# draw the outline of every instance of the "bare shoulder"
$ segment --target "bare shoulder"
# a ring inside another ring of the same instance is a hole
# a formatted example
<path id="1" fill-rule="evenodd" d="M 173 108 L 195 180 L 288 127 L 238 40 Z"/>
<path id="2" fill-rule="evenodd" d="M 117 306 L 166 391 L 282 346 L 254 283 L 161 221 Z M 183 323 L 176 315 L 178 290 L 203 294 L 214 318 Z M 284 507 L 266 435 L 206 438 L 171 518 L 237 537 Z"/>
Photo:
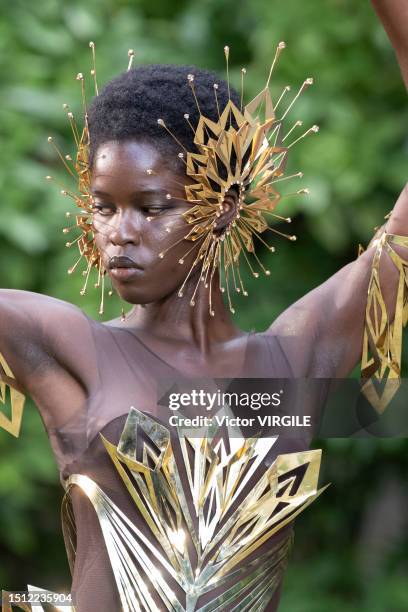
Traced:
<path id="1" fill-rule="evenodd" d="M 47 318 L 51 315 L 61 315 L 65 313 L 78 313 L 82 311 L 76 306 L 66 301 L 46 295 L 29 291 L 16 289 L 0 289 L 0 313 L 2 321 L 14 318 L 19 323 L 24 325 L 24 321 L 28 322 L 33 321 L 40 321 Z"/>
<path id="2" fill-rule="evenodd" d="M 22 290 L 0 289 L 0 350 L 9 364 L 18 382 L 32 394 L 40 380 L 59 370 L 74 378 L 81 379 L 84 373 L 90 372 L 90 354 L 93 354 L 93 338 L 89 319 L 80 308 L 68 302 L 42 294 Z"/>
<path id="3" fill-rule="evenodd" d="M 11 344 L 15 346 L 19 344 L 24 345 L 28 343 L 35 344 L 47 343 L 51 339 L 64 334 L 69 329 L 70 333 L 75 335 L 84 330 L 86 316 L 80 308 L 68 302 L 49 296 L 24 290 L 0 289 L 0 343 L 2 347 Z"/>

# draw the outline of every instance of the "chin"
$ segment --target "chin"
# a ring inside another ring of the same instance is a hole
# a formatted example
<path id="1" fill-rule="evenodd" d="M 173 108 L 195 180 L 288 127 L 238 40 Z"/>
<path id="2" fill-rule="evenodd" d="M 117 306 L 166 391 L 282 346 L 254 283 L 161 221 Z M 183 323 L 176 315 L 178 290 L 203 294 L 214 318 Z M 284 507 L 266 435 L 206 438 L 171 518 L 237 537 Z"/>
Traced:
<path id="1" fill-rule="evenodd" d="M 158 302 L 165 298 L 168 294 L 146 291 L 145 289 L 128 286 L 127 287 L 123 286 L 120 287 L 116 286 L 115 288 L 117 292 L 121 299 L 130 304 L 137 305 L 143 305 Z"/>
<path id="2" fill-rule="evenodd" d="M 126 289 L 122 288 L 120 290 L 116 288 L 117 293 L 122 300 L 130 304 L 137 305 L 145 304 L 151 301 L 153 301 L 143 292 L 132 290 L 130 288 Z"/>

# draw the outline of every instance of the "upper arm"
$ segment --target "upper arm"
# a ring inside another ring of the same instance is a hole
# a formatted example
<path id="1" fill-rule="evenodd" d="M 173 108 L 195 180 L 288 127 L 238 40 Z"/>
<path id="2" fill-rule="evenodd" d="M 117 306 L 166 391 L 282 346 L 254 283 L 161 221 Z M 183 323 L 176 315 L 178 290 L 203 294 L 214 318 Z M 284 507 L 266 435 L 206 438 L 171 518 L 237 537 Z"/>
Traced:
<path id="1" fill-rule="evenodd" d="M 387 33 L 394 48 L 406 87 L 408 88 L 408 3 L 400 0 L 372 0 L 375 9 L 384 26 Z"/>
<path id="2" fill-rule="evenodd" d="M 34 355 L 37 351 L 39 363 L 42 346 L 45 342 L 42 337 L 43 319 L 47 309 L 42 307 L 46 302 L 42 303 L 41 296 L 27 291 L 0 289 L 0 350 L 18 385 L 25 390 L 30 373 L 35 366 L 36 360 Z"/>
<path id="3" fill-rule="evenodd" d="M 67 417 L 67 413 L 80 405 L 96 377 L 92 334 L 87 318 L 79 308 L 64 301 L 27 291 L 0 289 L 0 351 L 12 372 L 18 387 L 33 398 L 40 410 L 47 426 L 59 416 L 62 419 Z"/>
<path id="4" fill-rule="evenodd" d="M 278 335 L 283 348 L 296 376 L 335 377 L 345 377 L 353 370 L 361 355 L 368 284 L 370 276 L 373 248 L 364 253 L 356 260 L 345 266 L 323 283 L 308 293 L 283 312 L 268 329 L 268 333 Z"/>

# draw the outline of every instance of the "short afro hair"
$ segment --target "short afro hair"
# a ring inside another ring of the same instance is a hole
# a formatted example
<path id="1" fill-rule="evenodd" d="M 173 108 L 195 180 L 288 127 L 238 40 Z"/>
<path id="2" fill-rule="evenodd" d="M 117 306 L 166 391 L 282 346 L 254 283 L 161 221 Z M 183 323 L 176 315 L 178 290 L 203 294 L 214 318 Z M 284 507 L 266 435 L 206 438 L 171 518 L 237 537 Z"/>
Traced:
<path id="1" fill-rule="evenodd" d="M 161 117 L 172 132 L 188 151 L 195 151 L 194 134 L 183 114 L 189 114 L 189 121 L 196 128 L 199 118 L 199 113 L 187 78 L 189 74 L 194 74 L 194 86 L 201 113 L 214 121 L 218 121 L 218 112 L 214 94 L 214 83 L 218 83 L 217 96 L 221 113 L 228 101 L 228 85 L 224 80 L 220 80 L 214 72 L 197 68 L 191 65 L 176 65 L 153 64 L 139 66 L 122 73 L 107 83 L 98 96 L 93 99 L 89 108 L 88 115 L 90 138 L 90 160 L 91 166 L 97 148 L 102 144 L 113 139 L 117 141 L 138 139 L 155 143 L 161 153 L 171 155 L 175 165 L 178 169 L 181 163 L 177 155 L 182 149 L 164 128 L 156 122 Z M 240 102 L 238 93 L 231 86 L 230 98 L 239 107 Z"/>

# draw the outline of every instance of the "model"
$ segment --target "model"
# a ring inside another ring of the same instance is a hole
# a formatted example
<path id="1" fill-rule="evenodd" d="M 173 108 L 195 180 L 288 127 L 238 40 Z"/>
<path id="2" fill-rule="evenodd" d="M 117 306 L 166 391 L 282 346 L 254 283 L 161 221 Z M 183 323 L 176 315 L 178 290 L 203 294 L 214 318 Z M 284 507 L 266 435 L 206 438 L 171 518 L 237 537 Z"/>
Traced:
<path id="1" fill-rule="evenodd" d="M 3 289 L 0 293 L 1 377 L 12 389 L 13 420 L 3 417 L 0 425 L 18 436 L 25 394 L 30 394 L 38 407 L 56 457 L 66 495 L 63 502 L 64 536 L 73 577 L 72 588 L 77 612 L 97 610 L 276 611 L 291 543 L 293 520 L 321 491 L 316 488 L 321 452 L 308 450 L 305 439 L 237 438 L 230 429 L 211 425 L 199 436 L 182 436 L 167 424 L 168 407 L 161 401 L 175 382 L 204 377 L 211 390 L 217 389 L 216 379 L 263 378 L 346 377 L 359 360 L 363 345 L 363 372 L 367 378 L 366 393 L 378 411 L 383 409 L 395 387 L 387 385 L 385 395 L 378 395 L 375 379 L 398 380 L 406 285 L 404 253 L 408 242 L 408 191 L 404 189 L 387 222 L 363 254 L 281 314 L 264 333 L 244 333 L 233 324 L 233 292 L 247 294 L 239 272 L 239 261 L 246 261 L 254 275 L 269 274 L 255 253 L 256 238 L 273 248 L 264 236 L 281 196 L 278 181 L 283 180 L 288 149 L 298 140 L 291 125 L 283 132 L 284 119 L 296 97 L 284 107 L 284 97 L 272 103 L 268 87 L 274 64 L 285 45 L 279 44 L 264 90 L 245 107 L 241 95 L 211 73 L 191 66 L 131 66 L 99 92 L 94 68 L 96 94 L 85 114 L 84 130 L 79 131 L 69 108 L 78 154 L 74 161 L 62 154 L 63 163 L 79 180 L 78 194 L 63 189 L 80 211 L 70 215 L 79 234 L 67 244 L 77 244 L 85 265 L 85 287 L 94 270 L 103 297 L 107 278 L 123 301 L 134 305 L 130 312 L 104 324 L 94 321 L 72 304 L 34 293 Z M 376 2 L 396 49 L 406 82 L 408 78 L 405 44 L 408 19 L 397 2 Z M 311 83 L 307 78 L 297 96 Z M 301 136 L 318 131 L 314 125 Z"/>

